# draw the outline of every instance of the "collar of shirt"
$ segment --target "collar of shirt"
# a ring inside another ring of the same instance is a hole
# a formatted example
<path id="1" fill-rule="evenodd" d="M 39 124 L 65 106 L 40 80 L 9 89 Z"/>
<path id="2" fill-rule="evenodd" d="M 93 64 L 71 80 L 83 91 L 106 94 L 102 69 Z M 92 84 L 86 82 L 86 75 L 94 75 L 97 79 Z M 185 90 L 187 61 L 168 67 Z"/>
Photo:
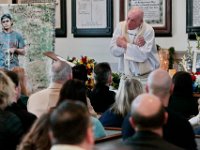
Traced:
<path id="1" fill-rule="evenodd" d="M 137 28 L 133 30 L 127 30 L 128 35 L 131 42 L 133 42 L 137 34 L 139 28 Z"/>
<path id="2" fill-rule="evenodd" d="M 63 144 L 59 144 L 57 145 L 53 145 L 50 150 L 84 150 L 84 149 L 78 146 L 72 145 Z"/>
<path id="3" fill-rule="evenodd" d="M 133 30 L 127 30 L 128 34 L 132 36 L 136 36 L 137 33 L 139 28 L 137 28 Z"/>
<path id="4" fill-rule="evenodd" d="M 63 84 L 53 82 L 51 83 L 50 84 L 48 88 L 51 89 L 61 89 L 62 85 Z"/>

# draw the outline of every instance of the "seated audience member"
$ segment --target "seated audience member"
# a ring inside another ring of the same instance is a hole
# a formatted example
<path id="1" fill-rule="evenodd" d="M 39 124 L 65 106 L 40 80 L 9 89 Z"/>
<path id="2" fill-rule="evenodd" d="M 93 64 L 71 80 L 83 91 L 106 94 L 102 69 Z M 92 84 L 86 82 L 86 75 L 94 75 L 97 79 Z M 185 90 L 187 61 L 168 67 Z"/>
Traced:
<path id="1" fill-rule="evenodd" d="M 172 80 L 167 71 L 161 69 L 157 69 L 149 74 L 147 81 L 146 88 L 147 93 L 150 93 L 155 95 L 160 98 L 161 101 L 163 105 L 168 113 L 168 119 L 167 123 L 163 126 L 163 138 L 167 141 L 179 147 L 181 147 L 187 150 L 195 150 L 198 148 L 197 147 L 193 130 L 189 122 L 183 117 L 181 115 L 174 112 L 169 109 L 168 106 L 170 95 L 173 91 L 173 87 Z M 130 115 L 127 115 L 123 122 L 122 129 L 123 139 L 125 139 L 128 137 L 132 136 L 135 132 L 131 127 L 129 120 Z"/>
<path id="2" fill-rule="evenodd" d="M 163 134 L 163 128 L 162 130 L 163 125 L 167 122 L 167 117 L 168 115 L 163 107 L 161 102 L 158 97 L 155 96 L 150 94 L 143 94 L 139 96 L 133 101 L 133 102 L 131 106 L 131 115 L 130 119 L 129 119 L 132 126 L 135 130 L 136 132 L 132 137 L 128 138 L 125 142 L 126 145 L 128 145 L 132 146 L 134 150 L 142 150 L 140 149 L 149 150 L 183 150 L 183 149 L 176 146 L 170 143 L 169 143 L 162 138 Z"/>
<path id="3" fill-rule="evenodd" d="M 51 142 L 50 141 L 48 132 L 49 130 L 49 120 L 50 114 L 47 113 L 40 116 L 34 123 L 30 130 L 24 137 L 18 148 L 18 150 L 49 150 L 51 146 Z"/>
<path id="4" fill-rule="evenodd" d="M 75 66 L 72 68 L 73 75 L 73 79 L 77 79 L 84 82 L 86 85 L 86 81 L 88 80 L 87 74 L 87 70 L 85 66 L 86 65 L 80 64 Z M 89 98 L 87 98 L 87 105 L 89 109 L 89 112 L 95 117 L 97 117 L 97 113 L 94 111 L 93 106 L 92 106 Z M 87 88 L 87 93 L 91 91 L 89 90 L 91 89 Z"/>
<path id="5" fill-rule="evenodd" d="M 69 100 L 69 99 L 73 101 L 79 101 L 83 102 L 86 106 L 89 107 L 87 103 L 86 91 L 87 91 L 85 84 L 79 80 L 74 79 L 72 80 L 68 80 L 63 86 L 60 92 L 60 96 L 58 101 L 58 105 L 63 101 Z M 96 118 L 92 116 L 93 110 L 92 113 L 90 111 L 91 118 L 93 125 L 94 135 L 96 139 L 99 138 L 106 136 L 106 135 L 105 131 L 100 121 Z M 88 111 L 91 110 L 88 107 L 88 110 Z"/>
<path id="6" fill-rule="evenodd" d="M 174 84 L 174 89 L 172 94 L 170 98 L 169 105 L 168 107 L 172 110 L 178 113 L 179 113 L 186 118 L 189 119 L 193 116 L 198 114 L 198 106 L 197 101 L 193 96 L 193 84 L 192 79 L 190 73 L 182 71 L 178 71 L 173 77 L 172 80 Z"/>
<path id="7" fill-rule="evenodd" d="M 112 72 L 109 64 L 105 62 L 101 63 L 98 63 L 94 68 L 94 74 L 95 84 L 94 89 L 90 92 L 88 94 L 89 99 L 91 100 L 91 104 L 96 112 L 101 113 L 105 112 L 115 101 L 115 92 L 109 90 L 109 86 L 112 82 Z"/>
<path id="8" fill-rule="evenodd" d="M 60 90 L 63 84 L 68 80 L 72 78 L 72 70 L 70 66 L 65 62 L 61 61 L 56 61 L 52 64 L 51 73 L 51 82 L 48 88 L 41 91 L 35 93 L 30 96 L 28 100 L 28 104 L 27 107 L 28 111 L 34 114 L 38 117 L 42 114 L 49 111 L 52 108 L 56 106 L 59 96 Z"/>
<path id="9" fill-rule="evenodd" d="M 104 126 L 117 127 L 121 127 L 124 118 L 130 111 L 130 107 L 132 100 L 140 94 L 143 93 L 143 88 L 141 82 L 136 79 L 129 77 L 131 76 L 124 76 L 126 75 L 122 76 L 117 93 L 116 92 L 115 102 L 107 111 L 103 113 L 99 119 L 103 125 Z"/>
<path id="10" fill-rule="evenodd" d="M 16 150 L 16 147 L 19 143 L 24 132 L 23 129 L 22 124 L 19 118 L 13 113 L 5 110 L 6 107 L 12 104 L 12 101 L 15 96 L 15 92 L 14 85 L 11 80 L 4 72 L 0 71 L 0 134 L 0 149 L 5 150 Z"/>
<path id="11" fill-rule="evenodd" d="M 19 80 L 18 76 L 15 72 L 11 71 L 6 71 L 6 73 L 10 78 L 13 82 L 15 86 L 15 98 L 14 96 L 12 104 L 6 107 L 6 110 L 11 112 L 17 115 L 21 121 L 22 123 L 23 128 L 25 133 L 28 131 L 36 119 L 36 116 L 33 114 L 29 112 L 28 113 L 26 106 L 22 103 L 20 99 L 21 97 L 20 98 L 21 93 L 21 89 L 19 84 Z"/>
<path id="12" fill-rule="evenodd" d="M 78 79 L 84 82 L 85 83 L 88 79 L 87 74 L 87 70 L 85 66 L 86 65 L 81 64 L 79 65 L 77 65 L 72 68 L 72 72 L 73 76 L 74 79 Z"/>
<path id="13" fill-rule="evenodd" d="M 20 85 L 21 89 L 21 92 L 20 99 L 25 106 L 27 106 L 27 102 L 30 94 L 30 91 L 28 87 L 29 86 L 27 82 L 27 79 L 26 74 L 24 68 L 18 66 L 16 67 L 15 67 L 11 70 L 14 72 L 18 75 Z"/>
<path id="14" fill-rule="evenodd" d="M 195 116 L 190 119 L 189 121 L 191 125 L 195 128 L 198 128 L 194 130 L 197 131 L 197 134 L 200 134 L 200 98 L 198 101 L 198 109 L 199 113 Z"/>
<path id="15" fill-rule="evenodd" d="M 63 101 L 52 113 L 50 117 L 50 137 L 52 145 L 51 150 L 91 150 L 93 149 L 94 141 L 92 127 L 89 113 L 87 107 L 81 102 L 77 102 Z"/>

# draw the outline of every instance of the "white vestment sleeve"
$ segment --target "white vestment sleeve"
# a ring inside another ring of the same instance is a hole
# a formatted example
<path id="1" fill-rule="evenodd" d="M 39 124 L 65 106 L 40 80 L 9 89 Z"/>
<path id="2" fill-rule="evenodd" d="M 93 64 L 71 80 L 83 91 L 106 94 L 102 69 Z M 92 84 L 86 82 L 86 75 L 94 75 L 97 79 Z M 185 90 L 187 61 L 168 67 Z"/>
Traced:
<path id="1" fill-rule="evenodd" d="M 118 24 L 113 34 L 113 36 L 111 40 L 110 47 L 111 54 L 116 57 L 123 57 L 125 50 L 126 49 L 117 46 L 116 41 L 118 37 L 122 35 L 120 24 Z"/>
<path id="2" fill-rule="evenodd" d="M 154 38 L 154 30 L 146 30 L 149 32 L 145 32 L 144 35 L 145 45 L 141 47 L 138 46 L 134 44 L 130 43 L 128 43 L 127 48 L 127 52 L 126 50 L 125 57 L 126 59 L 131 60 L 135 62 L 143 62 L 149 58 L 149 55 L 152 51 L 152 49 L 155 43 Z"/>

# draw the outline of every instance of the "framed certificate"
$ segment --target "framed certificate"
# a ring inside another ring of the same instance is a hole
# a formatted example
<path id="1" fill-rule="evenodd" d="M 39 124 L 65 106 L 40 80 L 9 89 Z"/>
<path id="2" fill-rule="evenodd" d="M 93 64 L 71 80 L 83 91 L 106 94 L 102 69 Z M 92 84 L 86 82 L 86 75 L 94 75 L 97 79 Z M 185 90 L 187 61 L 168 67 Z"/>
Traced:
<path id="1" fill-rule="evenodd" d="M 152 25 L 155 31 L 155 36 L 157 37 L 172 36 L 172 15 L 171 4 L 171 0 L 150 0 L 152 1 L 146 0 L 120 0 L 120 20 L 122 20 L 126 19 L 125 16 L 127 16 L 127 13 L 130 8 L 134 6 L 138 6 L 142 8 L 144 12 L 144 19 L 147 23 Z M 124 10 L 121 10 L 122 9 Z"/>
<path id="2" fill-rule="evenodd" d="M 199 50 L 195 50 L 194 52 L 193 59 L 193 64 L 192 71 L 195 72 L 200 72 L 200 51 Z"/>
<path id="3" fill-rule="evenodd" d="M 200 34 L 200 10 L 199 12 L 200 6 L 200 0 L 187 0 L 186 3 L 187 10 L 186 21 L 186 31 L 188 34 L 188 38 L 191 39 L 196 39 L 195 33 Z"/>
<path id="4" fill-rule="evenodd" d="M 74 37 L 110 37 L 112 36 L 113 28 L 113 1 L 111 0 L 72 0 L 72 32 L 74 35 Z"/>

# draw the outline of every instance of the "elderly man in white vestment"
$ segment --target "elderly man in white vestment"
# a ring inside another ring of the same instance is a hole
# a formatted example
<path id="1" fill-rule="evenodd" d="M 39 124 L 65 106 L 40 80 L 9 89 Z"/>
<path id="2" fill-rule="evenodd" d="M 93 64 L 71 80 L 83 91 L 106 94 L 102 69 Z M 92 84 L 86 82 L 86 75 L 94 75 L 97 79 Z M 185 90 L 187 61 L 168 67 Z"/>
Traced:
<path id="1" fill-rule="evenodd" d="M 156 48 L 155 39 L 155 34 L 153 28 L 148 24 L 143 21 L 143 19 L 144 13 L 142 9 L 138 7 L 134 7 L 129 10 L 128 15 L 126 21 L 120 22 L 117 26 L 113 34 L 110 47 L 111 52 L 115 57 L 119 57 L 119 64 L 118 68 L 119 72 L 121 72 L 130 75 L 138 76 L 146 74 L 159 67 L 159 60 L 158 53 Z"/>
<path id="2" fill-rule="evenodd" d="M 60 91 L 63 85 L 67 80 L 72 79 L 72 69 L 70 65 L 63 61 L 57 60 L 59 61 L 55 61 L 52 65 L 51 72 L 51 82 L 48 88 L 40 91 L 33 94 L 29 97 L 27 107 L 28 111 L 34 114 L 38 117 L 39 117 L 44 113 L 48 111 L 52 108 L 56 106 L 57 102 L 59 97 Z"/>

